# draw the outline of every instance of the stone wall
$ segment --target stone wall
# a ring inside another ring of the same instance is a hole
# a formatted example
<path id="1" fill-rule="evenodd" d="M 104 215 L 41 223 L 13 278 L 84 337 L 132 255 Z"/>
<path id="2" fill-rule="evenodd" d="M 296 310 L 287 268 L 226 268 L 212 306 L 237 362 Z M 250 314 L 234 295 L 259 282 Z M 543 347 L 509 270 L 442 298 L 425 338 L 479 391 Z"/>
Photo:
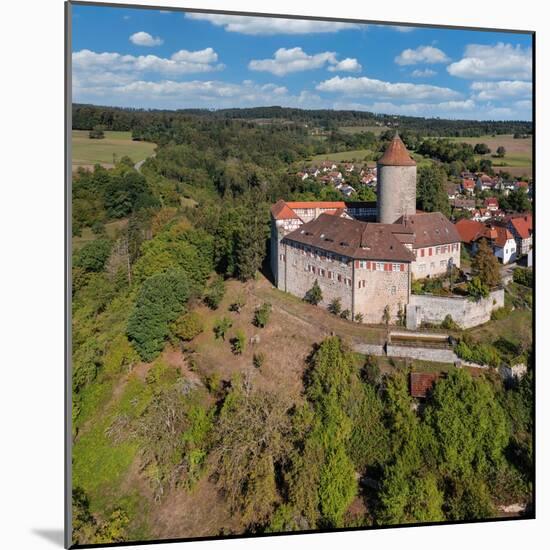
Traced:
<path id="1" fill-rule="evenodd" d="M 411 295 L 407 309 L 407 328 L 411 329 L 418 328 L 422 322 L 433 323 L 441 323 L 448 314 L 463 329 L 474 327 L 489 321 L 493 310 L 504 307 L 504 289 L 492 291 L 488 298 L 472 301 L 462 297 L 444 297 L 425 295 Z"/>
<path id="2" fill-rule="evenodd" d="M 359 313 L 363 314 L 363 323 L 381 323 L 385 307 L 389 305 L 391 323 L 397 322 L 399 306 L 405 313 L 405 307 L 408 302 L 409 290 L 409 270 L 410 264 L 404 263 L 404 271 L 389 271 L 355 268 L 355 277 L 354 310 L 355 314 Z M 364 286 L 359 283 L 365 281 Z"/>
<path id="3" fill-rule="evenodd" d="M 453 363 L 453 364 L 459 360 L 458 358 L 452 349 L 427 348 L 423 347 L 401 346 L 388 344 L 386 350 L 388 356 L 392 357 L 416 359 L 426 361 L 448 363 Z"/>
<path id="4" fill-rule="evenodd" d="M 330 261 L 320 249 L 316 253 L 306 252 L 284 241 L 283 248 L 286 259 L 285 270 L 283 285 L 278 285 L 281 289 L 302 298 L 317 280 L 322 291 L 323 299 L 319 306 L 327 307 L 333 299 L 340 298 L 342 310 L 348 309 L 351 313 L 352 307 L 352 297 L 353 265 L 352 260 L 348 258 L 344 262 L 334 259 Z M 318 273 L 320 269 L 324 270 L 324 276 Z M 345 280 L 350 281 L 347 285 Z M 329 279 L 329 271 L 331 276 Z"/>

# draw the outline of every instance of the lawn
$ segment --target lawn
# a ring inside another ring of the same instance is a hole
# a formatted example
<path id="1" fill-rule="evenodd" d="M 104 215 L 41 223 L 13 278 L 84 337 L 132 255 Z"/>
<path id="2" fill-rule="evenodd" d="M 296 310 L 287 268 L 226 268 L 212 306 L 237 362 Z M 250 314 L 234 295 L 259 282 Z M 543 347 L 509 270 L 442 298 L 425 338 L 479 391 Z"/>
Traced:
<path id="1" fill-rule="evenodd" d="M 72 130 L 72 165 L 74 170 L 80 166 L 85 167 L 91 167 L 98 163 L 108 168 L 114 166 L 114 161 L 118 161 L 124 156 L 129 156 L 135 163 L 152 155 L 156 147 L 156 144 L 147 142 L 136 141 L 132 141 L 130 132 L 105 131 L 105 139 L 90 139 L 88 136 L 88 131 L 80 130 Z"/>

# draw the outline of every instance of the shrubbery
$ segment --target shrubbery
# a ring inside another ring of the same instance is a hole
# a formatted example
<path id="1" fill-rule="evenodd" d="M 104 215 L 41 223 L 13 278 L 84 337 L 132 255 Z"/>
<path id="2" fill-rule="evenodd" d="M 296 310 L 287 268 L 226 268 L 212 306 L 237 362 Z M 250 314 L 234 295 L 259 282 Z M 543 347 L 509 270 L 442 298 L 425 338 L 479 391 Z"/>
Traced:
<path id="1" fill-rule="evenodd" d="M 492 344 L 466 342 L 468 341 L 464 339 L 461 339 L 455 348 L 455 351 L 458 356 L 466 361 L 488 366 L 497 367 L 501 364 L 501 358 L 497 349 Z"/>
<path id="2" fill-rule="evenodd" d="M 532 288 L 533 284 L 533 272 L 531 268 L 523 269 L 525 268 L 515 268 L 513 274 L 513 281 L 516 283 Z"/>

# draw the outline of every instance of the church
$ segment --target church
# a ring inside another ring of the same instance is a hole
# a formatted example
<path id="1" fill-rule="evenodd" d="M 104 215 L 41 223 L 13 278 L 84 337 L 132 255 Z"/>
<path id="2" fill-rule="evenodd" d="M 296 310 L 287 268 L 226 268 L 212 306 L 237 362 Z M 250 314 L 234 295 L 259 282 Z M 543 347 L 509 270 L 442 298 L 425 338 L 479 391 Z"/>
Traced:
<path id="1" fill-rule="evenodd" d="M 280 200 L 271 207 L 271 267 L 275 284 L 279 289 L 302 298 L 317 280 L 324 297 L 320 305 L 326 307 L 336 298 L 340 299 L 343 310 L 349 310 L 351 319 L 368 323 L 381 323 L 386 307 L 393 323 L 410 302 L 412 280 L 444 275 L 454 266 L 460 268 L 460 237 L 453 224 L 441 213 L 416 212 L 416 164 L 397 133 L 377 163 L 378 182 L 376 203 L 315 202 L 287 202 Z"/>

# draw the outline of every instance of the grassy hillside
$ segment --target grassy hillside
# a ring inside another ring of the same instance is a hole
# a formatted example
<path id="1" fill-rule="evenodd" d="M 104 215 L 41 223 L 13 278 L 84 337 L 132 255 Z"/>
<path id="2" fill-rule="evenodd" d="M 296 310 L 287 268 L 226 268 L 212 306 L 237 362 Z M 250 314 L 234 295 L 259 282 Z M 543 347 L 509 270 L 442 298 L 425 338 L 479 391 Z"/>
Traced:
<path id="1" fill-rule="evenodd" d="M 87 130 L 72 130 L 72 160 L 73 170 L 80 166 L 86 167 L 90 167 L 97 163 L 101 164 L 106 167 L 110 167 L 114 166 L 114 161 L 120 160 L 124 156 L 128 156 L 135 162 L 142 160 L 153 154 L 156 145 L 152 143 L 131 140 L 131 132 L 113 131 L 105 131 L 105 139 L 89 139 Z"/>

